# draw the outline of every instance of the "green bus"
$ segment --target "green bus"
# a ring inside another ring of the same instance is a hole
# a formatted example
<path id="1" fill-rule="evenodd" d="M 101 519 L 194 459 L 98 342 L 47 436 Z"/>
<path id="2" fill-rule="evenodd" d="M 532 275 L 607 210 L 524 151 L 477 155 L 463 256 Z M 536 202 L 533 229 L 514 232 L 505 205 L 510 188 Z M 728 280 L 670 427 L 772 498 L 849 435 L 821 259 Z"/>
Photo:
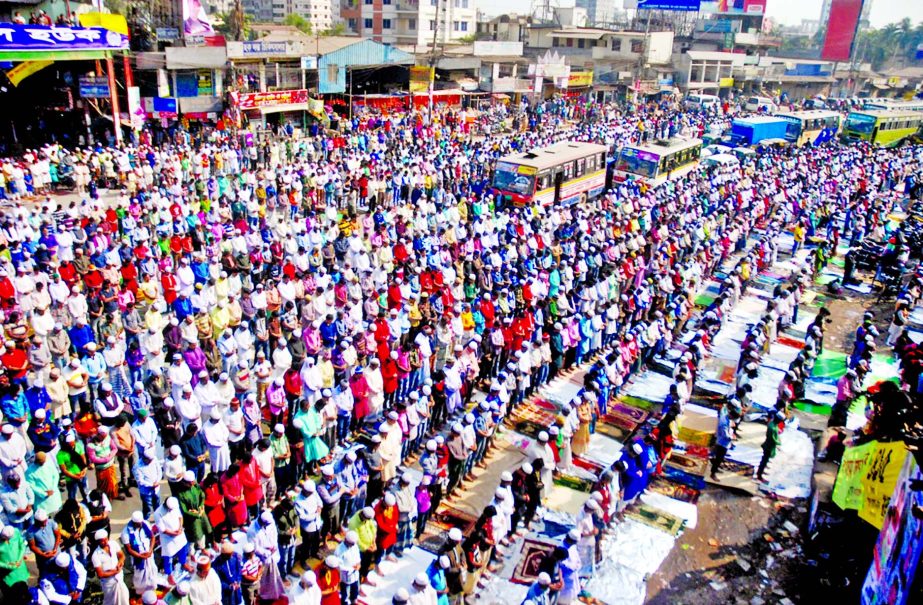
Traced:
<path id="1" fill-rule="evenodd" d="M 862 110 L 849 113 L 844 127 L 843 136 L 844 141 L 853 141 L 864 140 L 880 146 L 889 147 L 897 146 L 903 141 L 917 133 L 923 124 L 923 112 L 903 110 Z"/>

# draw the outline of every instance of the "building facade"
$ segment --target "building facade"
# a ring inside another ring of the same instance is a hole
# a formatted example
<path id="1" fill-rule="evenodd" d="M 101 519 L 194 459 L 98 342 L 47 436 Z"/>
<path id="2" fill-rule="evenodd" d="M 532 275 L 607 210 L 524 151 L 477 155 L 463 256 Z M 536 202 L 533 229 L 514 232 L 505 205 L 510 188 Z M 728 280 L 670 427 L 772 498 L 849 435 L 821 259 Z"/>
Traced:
<path id="1" fill-rule="evenodd" d="M 616 15 L 615 0 L 575 0 L 575 7 L 584 9 L 586 11 L 587 19 L 586 25 L 594 27 L 604 27 L 614 22 Z"/>
<path id="2" fill-rule="evenodd" d="M 423 46 L 431 45 L 434 40 L 440 45 L 475 36 L 477 29 L 477 13 L 476 0 L 340 0 L 340 21 L 345 23 L 347 30 L 379 42 L 404 45 Z"/>

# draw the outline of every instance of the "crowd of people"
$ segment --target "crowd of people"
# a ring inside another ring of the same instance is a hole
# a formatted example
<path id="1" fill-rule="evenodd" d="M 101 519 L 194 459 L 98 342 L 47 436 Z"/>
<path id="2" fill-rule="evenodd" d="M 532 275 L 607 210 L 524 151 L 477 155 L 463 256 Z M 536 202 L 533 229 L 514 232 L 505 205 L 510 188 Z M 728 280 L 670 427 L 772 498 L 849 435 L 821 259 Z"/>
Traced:
<path id="1" fill-rule="evenodd" d="M 469 535 L 453 529 L 432 565 L 394 595 L 395 603 L 464 603 L 497 564 L 504 546 L 534 520 L 558 470 L 586 449 L 595 421 L 632 375 L 665 355 L 690 330 L 655 429 L 627 446 L 625 456 L 604 473 L 573 530 L 548 560 L 529 601 L 572 603 L 580 593 L 580 578 L 599 558 L 601 536 L 659 471 L 710 341 L 752 276 L 774 262 L 776 234 L 802 220 L 811 231 L 849 211 L 895 203 L 882 185 L 920 167 L 919 149 L 877 150 L 861 145 L 775 150 L 735 168 L 704 168 L 652 190 L 637 182 L 616 183 L 603 196 L 571 207 L 508 206 L 489 189 L 493 161 L 504 154 L 571 138 L 617 146 L 647 136 L 699 135 L 710 125 L 704 117 L 667 106 L 635 107 L 557 100 L 524 109 L 515 133 L 473 138 L 456 112 L 439 112 L 431 124 L 414 114 L 358 118 L 344 134 L 278 139 L 246 148 L 216 135 L 198 142 L 70 150 L 51 146 L 3 163 L 3 191 L 13 200 L 34 195 L 34 165 L 71 163 L 82 202 L 11 205 L 0 218 L 0 305 L 4 316 L 0 382 L 1 576 L 5 596 L 64 605 L 81 600 L 90 574 L 99 577 L 106 605 L 127 605 L 126 560 L 133 571 L 131 591 L 152 605 L 166 588 L 170 604 L 239 605 L 287 597 L 294 602 L 352 605 L 375 567 L 406 555 L 443 499 L 453 498 L 487 461 L 509 412 L 563 371 L 586 368 L 585 387 L 537 440 L 527 463 L 506 474 Z M 750 335 L 715 456 L 715 474 L 746 402 L 752 363 L 796 313 L 803 276 L 779 295 Z M 735 253 L 741 254 L 715 303 L 693 318 L 695 292 Z M 112 502 L 129 498 L 138 506 L 119 537 L 111 535 Z M 33 552 L 38 576 L 30 578 L 23 554 Z M 790 382 L 812 362 L 805 352 Z M 108 185 L 122 187 L 113 198 L 99 194 Z M 779 422 L 788 400 L 780 387 Z M 775 453 L 768 435 L 765 462 Z M 407 470 L 418 463 L 422 481 Z M 822 349 L 822 321 L 814 349 Z"/>

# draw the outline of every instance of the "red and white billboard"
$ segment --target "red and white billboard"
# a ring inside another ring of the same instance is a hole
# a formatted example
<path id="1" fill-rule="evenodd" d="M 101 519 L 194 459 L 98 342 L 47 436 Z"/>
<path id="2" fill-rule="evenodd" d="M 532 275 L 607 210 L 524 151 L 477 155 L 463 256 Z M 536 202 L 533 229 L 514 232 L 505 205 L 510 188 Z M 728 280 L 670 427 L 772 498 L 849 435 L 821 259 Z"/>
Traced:
<path id="1" fill-rule="evenodd" d="M 825 39 L 821 55 L 822 59 L 834 61 L 848 61 L 851 57 L 851 53 L 857 30 L 864 0 L 832 0 L 831 3 Z"/>

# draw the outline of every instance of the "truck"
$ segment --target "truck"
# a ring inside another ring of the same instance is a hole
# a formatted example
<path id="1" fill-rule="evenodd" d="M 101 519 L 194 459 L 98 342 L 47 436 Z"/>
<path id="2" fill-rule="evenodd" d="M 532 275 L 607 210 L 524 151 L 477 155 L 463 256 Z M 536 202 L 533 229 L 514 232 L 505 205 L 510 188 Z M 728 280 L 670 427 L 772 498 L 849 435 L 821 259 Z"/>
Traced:
<path id="1" fill-rule="evenodd" d="M 733 120 L 731 127 L 730 138 L 733 145 L 739 147 L 749 147 L 757 145 L 764 140 L 785 138 L 788 122 L 782 118 L 763 116 L 758 117 L 740 118 Z"/>

